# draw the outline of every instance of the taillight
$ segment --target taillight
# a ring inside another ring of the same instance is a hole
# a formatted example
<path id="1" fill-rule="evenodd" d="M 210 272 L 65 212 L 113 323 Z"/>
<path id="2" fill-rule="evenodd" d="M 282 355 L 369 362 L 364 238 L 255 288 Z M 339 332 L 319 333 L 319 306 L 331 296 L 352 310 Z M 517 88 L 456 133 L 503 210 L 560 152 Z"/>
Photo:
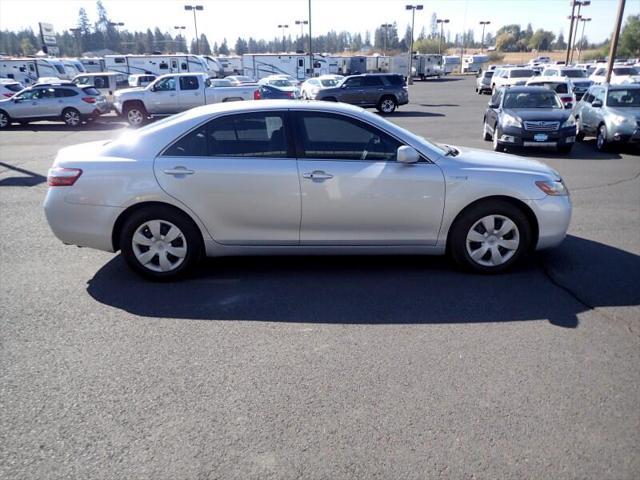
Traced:
<path id="1" fill-rule="evenodd" d="M 49 186 L 72 186 L 82 174 L 82 170 L 80 169 L 72 168 L 54 167 L 49 170 L 47 180 Z"/>
<path id="2" fill-rule="evenodd" d="M 94 97 L 83 97 L 82 100 L 87 103 L 92 104 L 96 103 L 96 98 Z"/>
<path id="3" fill-rule="evenodd" d="M 4 93 L 3 96 L 5 97 L 10 98 L 15 94 L 13 93 Z"/>
<path id="4" fill-rule="evenodd" d="M 260 100 L 261 98 L 261 94 L 259 89 L 257 90 L 255 90 L 253 96 L 254 100 Z"/>

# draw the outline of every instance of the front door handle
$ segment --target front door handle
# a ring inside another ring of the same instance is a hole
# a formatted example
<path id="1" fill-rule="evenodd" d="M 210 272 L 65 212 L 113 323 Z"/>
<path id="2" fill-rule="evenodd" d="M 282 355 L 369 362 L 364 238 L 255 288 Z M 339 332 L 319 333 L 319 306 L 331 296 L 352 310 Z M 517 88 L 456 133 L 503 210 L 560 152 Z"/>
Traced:
<path id="1" fill-rule="evenodd" d="M 315 180 L 325 180 L 333 178 L 333 175 L 320 170 L 314 170 L 316 171 L 305 173 L 303 173 L 303 178 Z"/>
<path id="2" fill-rule="evenodd" d="M 177 176 L 184 175 L 191 175 L 195 173 L 195 170 L 188 169 L 185 167 L 181 166 L 177 166 L 172 169 L 167 169 L 162 172 L 166 173 L 164 174 Z"/>

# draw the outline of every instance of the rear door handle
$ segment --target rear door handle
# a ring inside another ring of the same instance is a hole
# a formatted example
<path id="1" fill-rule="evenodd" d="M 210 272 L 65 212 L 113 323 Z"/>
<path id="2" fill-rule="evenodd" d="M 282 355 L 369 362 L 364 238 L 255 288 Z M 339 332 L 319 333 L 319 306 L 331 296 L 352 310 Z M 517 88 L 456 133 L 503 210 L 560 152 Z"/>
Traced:
<path id="1" fill-rule="evenodd" d="M 314 170 L 316 171 L 305 173 L 303 173 L 303 178 L 315 180 L 325 180 L 333 178 L 333 175 L 320 170 Z"/>
<path id="2" fill-rule="evenodd" d="M 195 170 L 187 169 L 186 167 L 178 166 L 171 169 L 165 169 L 163 172 L 168 175 L 180 176 L 181 175 L 191 175 L 195 173 Z"/>

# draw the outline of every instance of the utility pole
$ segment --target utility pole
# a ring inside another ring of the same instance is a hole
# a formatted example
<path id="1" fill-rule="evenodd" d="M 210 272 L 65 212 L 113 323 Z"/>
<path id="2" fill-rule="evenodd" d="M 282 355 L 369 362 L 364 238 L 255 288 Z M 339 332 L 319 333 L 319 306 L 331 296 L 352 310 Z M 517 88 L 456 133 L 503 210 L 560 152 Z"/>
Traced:
<path id="1" fill-rule="evenodd" d="M 381 25 L 381 28 L 383 28 L 385 33 L 384 38 L 384 50 L 383 52 L 386 57 L 388 38 L 388 29 L 394 25 L 386 23 Z"/>
<path id="2" fill-rule="evenodd" d="M 610 81 L 615 58 L 620 32 L 625 5 L 625 0 L 619 0 L 617 16 L 615 27 L 612 38 L 608 61 L 607 73 L 605 81 L 607 85 Z"/>
<path id="3" fill-rule="evenodd" d="M 309 49 L 310 69 L 310 73 L 309 77 L 313 77 L 314 75 L 313 55 L 312 44 L 312 36 L 311 13 L 311 0 L 308 0 L 308 5 L 309 39 Z"/>
<path id="4" fill-rule="evenodd" d="M 289 25 L 287 24 L 280 24 L 279 23 L 278 28 L 282 29 L 282 52 L 284 53 L 286 49 L 285 42 L 285 29 L 289 28 Z"/>
<path id="5" fill-rule="evenodd" d="M 175 43 L 175 48 L 176 54 L 178 51 L 178 47 L 182 45 L 181 41 L 182 39 L 182 35 L 180 31 L 183 30 L 187 29 L 186 28 L 185 26 L 174 26 L 174 29 L 178 31 L 178 41 L 173 43 Z"/>
<path id="6" fill-rule="evenodd" d="M 485 27 L 491 23 L 490 21 L 480 21 L 479 24 L 482 25 L 482 29 L 481 48 L 481 53 L 485 52 L 484 51 L 485 31 Z"/>
<path id="7" fill-rule="evenodd" d="M 201 11 L 205 8 L 201 5 L 185 5 L 184 8 L 187 11 L 193 11 L 194 27 L 195 32 L 196 48 L 196 54 L 200 54 L 199 45 L 199 38 L 197 29 L 196 12 L 197 11 Z"/>
<path id="8" fill-rule="evenodd" d="M 83 56 L 82 55 L 81 53 L 80 42 L 80 34 L 82 29 L 80 28 L 70 28 L 69 31 L 74 34 L 77 52 L 79 57 Z"/>
<path id="9" fill-rule="evenodd" d="M 449 23 L 451 21 L 448 19 L 436 19 L 436 24 L 440 24 L 440 28 L 441 32 L 439 40 L 439 49 L 438 53 L 441 54 L 443 38 L 443 27 L 445 23 Z"/>
<path id="10" fill-rule="evenodd" d="M 572 9 L 570 18 L 570 22 L 569 37 L 568 41 L 565 61 L 565 65 L 569 65 L 570 54 L 572 46 L 572 36 L 574 23 L 574 19 L 575 7 L 578 3 L 577 0 L 572 0 L 571 3 Z"/>
<path id="11" fill-rule="evenodd" d="M 571 64 L 573 62 L 573 58 L 576 42 L 577 44 L 577 32 L 580 21 L 582 17 L 580 13 L 581 11 L 581 7 L 590 5 L 591 1 L 589 0 L 577 0 L 576 2 L 578 6 L 578 11 L 575 19 L 575 30 L 573 36 L 573 44 L 571 50 L 570 58 L 569 60 Z"/>
<path id="12" fill-rule="evenodd" d="M 408 67 L 407 84 L 413 84 L 412 69 L 412 62 L 413 48 L 414 34 L 415 12 L 417 10 L 422 10 L 424 5 L 406 5 L 406 10 L 412 10 L 411 39 L 409 53 L 409 60 Z"/>
<path id="13" fill-rule="evenodd" d="M 300 25 L 301 33 L 300 37 L 301 47 L 304 51 L 304 44 L 303 39 L 304 35 L 303 31 L 304 25 L 306 25 L 309 23 L 308 20 L 295 20 L 295 24 L 298 25 Z"/>
<path id="14" fill-rule="evenodd" d="M 580 63 L 581 59 L 581 56 L 583 48 L 585 27 L 586 23 L 592 20 L 592 18 L 582 18 L 581 20 L 583 25 L 582 30 L 581 39 L 578 52 L 578 60 Z"/>

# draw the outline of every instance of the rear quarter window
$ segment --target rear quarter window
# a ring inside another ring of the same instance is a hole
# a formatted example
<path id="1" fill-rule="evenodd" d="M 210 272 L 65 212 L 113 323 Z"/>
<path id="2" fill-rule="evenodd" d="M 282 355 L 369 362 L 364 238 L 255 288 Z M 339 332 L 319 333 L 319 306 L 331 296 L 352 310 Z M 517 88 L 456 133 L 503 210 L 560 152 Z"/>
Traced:
<path id="1" fill-rule="evenodd" d="M 85 87 L 81 89 L 84 90 L 82 91 L 89 95 L 98 96 L 100 95 L 100 92 L 94 87 Z"/>
<path id="2" fill-rule="evenodd" d="M 23 87 L 19 84 L 15 83 L 17 84 L 5 84 L 4 87 L 10 91 L 15 92 L 17 92 L 23 89 Z"/>
<path id="3" fill-rule="evenodd" d="M 385 78 L 388 84 L 395 86 L 404 86 L 404 79 L 399 75 L 395 75 L 391 76 L 386 76 Z"/>

